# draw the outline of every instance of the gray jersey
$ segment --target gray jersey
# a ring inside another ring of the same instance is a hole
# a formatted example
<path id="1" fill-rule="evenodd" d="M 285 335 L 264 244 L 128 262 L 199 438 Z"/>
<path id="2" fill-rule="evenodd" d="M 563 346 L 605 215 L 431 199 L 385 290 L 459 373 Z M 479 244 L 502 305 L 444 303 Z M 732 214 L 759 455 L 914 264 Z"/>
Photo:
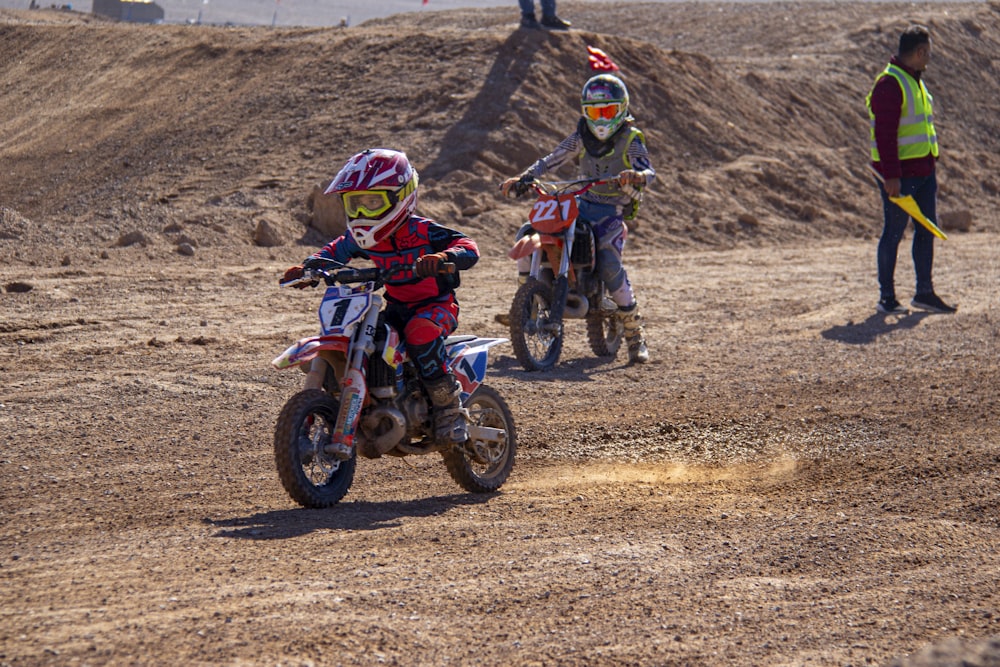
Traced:
<path id="1" fill-rule="evenodd" d="M 647 187 L 653 180 L 655 175 L 641 132 L 629 124 L 615 139 L 613 147 L 606 155 L 595 157 L 585 152 L 583 139 L 578 130 L 565 138 L 552 152 L 538 160 L 525 172 L 536 178 L 565 164 L 574 159 L 578 160 L 581 178 L 596 178 L 613 177 L 623 170 L 632 169 L 644 176 Z M 626 192 L 615 184 L 606 184 L 592 188 L 579 198 L 595 203 L 623 207 L 635 200 L 637 195 Z"/>

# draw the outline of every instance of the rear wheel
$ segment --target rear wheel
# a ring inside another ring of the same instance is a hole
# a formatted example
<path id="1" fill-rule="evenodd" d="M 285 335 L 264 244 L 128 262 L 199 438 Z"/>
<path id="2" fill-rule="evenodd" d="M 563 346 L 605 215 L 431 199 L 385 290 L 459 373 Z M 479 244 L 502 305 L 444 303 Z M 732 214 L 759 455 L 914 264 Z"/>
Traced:
<path id="1" fill-rule="evenodd" d="M 510 311 L 510 329 L 512 345 L 517 359 L 526 370 L 532 371 L 549 369 L 556 363 L 560 355 L 563 341 L 563 330 L 561 321 L 553 318 L 553 290 L 549 285 L 534 278 L 529 278 L 516 292 Z"/>
<path id="2" fill-rule="evenodd" d="M 463 406 L 469 411 L 470 439 L 463 445 L 457 445 L 442 453 L 445 464 L 452 478 L 465 490 L 474 493 L 484 493 L 496 491 L 506 481 L 513 467 L 516 451 L 516 432 L 513 417 L 503 398 L 491 387 L 481 384 Z M 483 427 L 479 432 L 481 437 L 477 437 L 477 427 Z M 497 430 L 502 431 L 501 435 L 494 435 Z"/>
<path id="3" fill-rule="evenodd" d="M 624 335 L 624 326 L 617 316 L 598 312 L 588 313 L 586 320 L 588 342 L 594 354 L 600 357 L 615 357 L 619 351 Z"/>
<path id="4" fill-rule="evenodd" d="M 306 508 L 322 508 L 334 505 L 344 497 L 351 486 L 356 466 L 356 452 L 346 461 L 325 453 L 324 448 L 329 443 L 336 424 L 340 404 L 321 389 L 307 389 L 292 396 L 282 409 L 276 425 L 274 440 L 274 451 L 276 466 L 282 485 L 293 500 Z"/>

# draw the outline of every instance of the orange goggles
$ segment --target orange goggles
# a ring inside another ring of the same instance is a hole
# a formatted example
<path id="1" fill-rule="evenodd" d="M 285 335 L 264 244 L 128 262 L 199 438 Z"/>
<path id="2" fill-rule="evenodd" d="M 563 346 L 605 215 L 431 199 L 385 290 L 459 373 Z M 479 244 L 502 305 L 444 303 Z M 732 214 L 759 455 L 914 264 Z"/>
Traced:
<path id="1" fill-rule="evenodd" d="M 588 119 L 593 121 L 606 120 L 611 120 L 618 116 L 622 109 L 622 103 L 613 103 L 591 104 L 583 107 L 584 114 Z"/>

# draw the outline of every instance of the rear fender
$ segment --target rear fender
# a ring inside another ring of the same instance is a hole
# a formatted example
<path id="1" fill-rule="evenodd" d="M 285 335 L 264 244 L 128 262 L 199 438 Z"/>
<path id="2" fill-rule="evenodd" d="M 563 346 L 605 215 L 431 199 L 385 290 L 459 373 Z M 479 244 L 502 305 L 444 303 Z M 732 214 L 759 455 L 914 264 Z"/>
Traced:
<path id="1" fill-rule="evenodd" d="M 483 381 L 487 372 L 488 354 L 488 349 L 494 345 L 509 342 L 507 338 L 481 338 L 475 337 L 469 340 L 463 340 L 447 345 L 448 365 L 461 386 L 463 402 L 467 401 L 469 397 Z"/>

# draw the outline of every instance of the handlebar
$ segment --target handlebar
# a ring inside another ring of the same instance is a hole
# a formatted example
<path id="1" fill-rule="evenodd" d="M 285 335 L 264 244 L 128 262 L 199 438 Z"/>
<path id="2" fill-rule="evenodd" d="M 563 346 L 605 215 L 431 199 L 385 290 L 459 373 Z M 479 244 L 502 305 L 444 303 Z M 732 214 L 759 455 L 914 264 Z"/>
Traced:
<path id="1" fill-rule="evenodd" d="M 519 198 L 531 190 L 540 195 L 544 194 L 553 195 L 579 195 L 598 185 L 614 182 L 616 178 L 580 179 L 565 181 L 544 181 L 533 179 L 521 179 L 514 184 L 512 190 L 515 196 Z"/>
<path id="2" fill-rule="evenodd" d="M 304 267 L 302 277 L 291 281 L 278 283 L 280 287 L 288 287 L 300 284 L 314 284 L 321 279 L 326 285 L 345 284 L 374 283 L 376 288 L 381 288 L 391 277 L 402 272 L 415 270 L 415 264 L 403 266 L 380 269 L 376 267 L 356 268 L 351 268 L 334 260 L 318 257 L 310 259 L 313 264 L 327 265 Z M 457 270 L 457 265 L 452 262 L 441 262 L 438 267 L 438 275 L 454 274 Z"/>

